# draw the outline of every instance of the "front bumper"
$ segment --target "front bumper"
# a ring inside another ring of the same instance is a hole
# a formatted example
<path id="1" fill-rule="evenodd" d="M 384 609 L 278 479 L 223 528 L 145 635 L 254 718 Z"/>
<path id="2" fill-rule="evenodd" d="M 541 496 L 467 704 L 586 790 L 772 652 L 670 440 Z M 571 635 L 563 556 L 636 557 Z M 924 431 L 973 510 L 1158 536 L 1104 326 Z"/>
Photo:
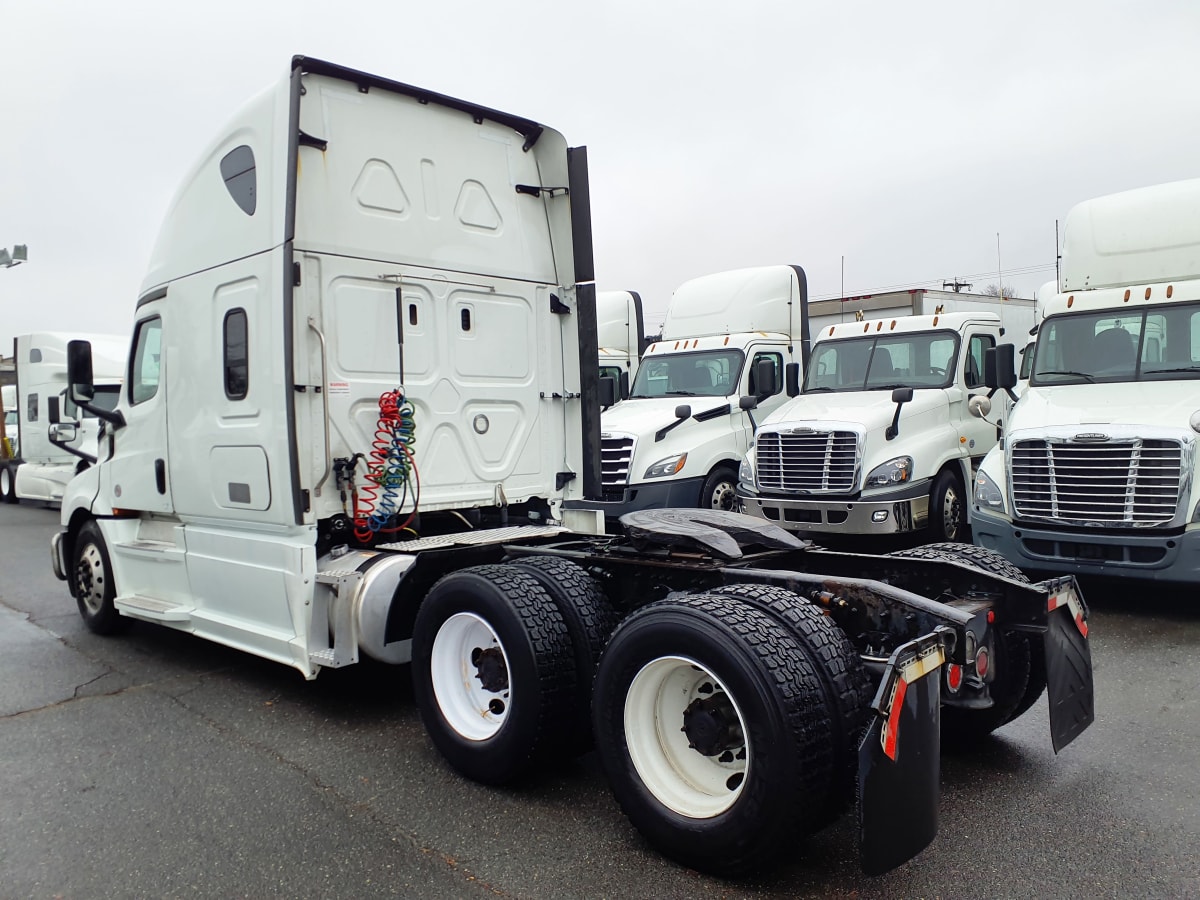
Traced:
<path id="1" fill-rule="evenodd" d="M 788 530 L 808 533 L 880 535 L 907 533 L 925 528 L 928 522 L 930 483 L 924 479 L 893 493 L 868 499 L 793 499 L 754 493 L 739 485 L 737 495 L 742 512 L 765 519 Z"/>
<path id="2" fill-rule="evenodd" d="M 695 508 L 698 504 L 701 490 L 705 481 L 703 477 L 668 479 L 625 486 L 619 499 L 600 501 L 580 500 L 567 503 L 568 508 L 602 510 L 607 520 L 615 520 L 626 513 L 655 508 Z"/>
<path id="3" fill-rule="evenodd" d="M 1023 569 L 1061 574 L 1103 576 L 1173 583 L 1194 584 L 1200 580 L 1200 530 L 1169 534 L 1108 534 L 1097 531 L 1065 531 L 1019 525 L 1004 517 L 999 517 L 976 506 L 973 511 L 972 530 L 975 544 L 997 551 Z"/>

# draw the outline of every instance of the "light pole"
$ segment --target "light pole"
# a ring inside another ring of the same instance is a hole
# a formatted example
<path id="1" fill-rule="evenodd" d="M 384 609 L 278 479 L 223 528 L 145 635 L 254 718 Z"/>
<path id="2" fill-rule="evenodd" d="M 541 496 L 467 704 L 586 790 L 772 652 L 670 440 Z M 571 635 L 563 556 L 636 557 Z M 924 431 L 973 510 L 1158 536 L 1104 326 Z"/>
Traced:
<path id="1" fill-rule="evenodd" d="M 0 267 L 11 268 L 28 261 L 27 245 L 18 244 L 13 247 L 11 254 L 7 248 L 0 248 Z M 6 431 L 2 391 L 0 391 L 0 460 L 9 459 L 13 456 Z M 16 362 L 15 356 L 13 362 L 15 367 Z"/>

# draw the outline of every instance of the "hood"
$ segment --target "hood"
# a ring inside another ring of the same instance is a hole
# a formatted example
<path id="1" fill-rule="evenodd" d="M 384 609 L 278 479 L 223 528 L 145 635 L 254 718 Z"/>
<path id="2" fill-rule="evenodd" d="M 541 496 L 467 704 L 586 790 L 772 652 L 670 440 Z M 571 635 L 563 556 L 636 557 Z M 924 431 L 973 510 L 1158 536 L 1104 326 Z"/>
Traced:
<path id="1" fill-rule="evenodd" d="M 772 430 L 773 426 L 811 421 L 861 424 L 867 432 L 885 428 L 891 423 L 895 414 L 896 404 L 891 401 L 890 390 L 835 393 L 816 393 L 798 396 L 782 406 L 759 424 L 760 430 Z M 944 408 L 948 402 L 944 389 L 915 389 L 912 401 L 903 404 L 900 420 L 902 424 L 930 411 Z"/>
<path id="2" fill-rule="evenodd" d="M 1010 414 L 1010 431 L 1058 426 L 1093 425 L 1140 425 L 1177 427 L 1189 430 L 1189 417 L 1200 408 L 1200 393 L 1194 380 L 1153 382 L 1082 384 L 1028 387 Z"/>
<path id="3" fill-rule="evenodd" d="M 711 397 L 628 398 L 601 413 L 601 433 L 618 432 L 639 435 L 656 432 L 676 421 L 675 410 L 678 405 L 686 404 L 690 406 L 693 416 L 715 408 L 725 409 L 730 402 L 725 398 Z M 680 429 L 688 427 L 681 424 Z"/>

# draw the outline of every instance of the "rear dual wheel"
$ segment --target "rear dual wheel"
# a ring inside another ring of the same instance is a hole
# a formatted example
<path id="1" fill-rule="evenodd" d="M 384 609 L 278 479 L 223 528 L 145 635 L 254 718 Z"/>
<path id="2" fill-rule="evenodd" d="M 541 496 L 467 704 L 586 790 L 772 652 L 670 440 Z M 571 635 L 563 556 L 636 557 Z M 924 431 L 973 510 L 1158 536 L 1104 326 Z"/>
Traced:
<path id="1" fill-rule="evenodd" d="M 593 716 L 599 758 L 620 806 L 645 838 L 661 851 L 689 867 L 727 875 L 749 872 L 775 860 L 798 836 L 820 827 L 813 811 L 825 803 L 833 765 L 830 715 L 822 685 L 804 649 L 772 615 L 729 596 L 697 595 L 656 603 L 635 612 L 618 628 L 602 658 L 595 682 Z"/>
<path id="2" fill-rule="evenodd" d="M 413 634 L 413 679 L 415 699 L 431 741 L 450 765 L 469 778 L 489 784 L 505 784 L 524 776 L 537 764 L 550 761 L 570 751 L 576 691 L 576 674 L 569 631 L 552 598 L 533 575 L 513 565 L 485 565 L 459 571 L 442 578 L 431 590 L 418 611 Z"/>

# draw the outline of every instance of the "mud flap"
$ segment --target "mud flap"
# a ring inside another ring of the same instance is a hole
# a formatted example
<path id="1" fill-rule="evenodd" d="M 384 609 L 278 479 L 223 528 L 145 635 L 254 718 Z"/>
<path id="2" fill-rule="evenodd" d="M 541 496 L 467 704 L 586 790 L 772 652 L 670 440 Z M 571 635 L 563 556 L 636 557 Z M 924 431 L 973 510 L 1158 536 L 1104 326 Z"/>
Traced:
<path id="1" fill-rule="evenodd" d="M 1092 665 L 1088 638 L 1087 609 L 1072 576 L 1050 583 L 1047 618 L 1047 630 L 1044 641 L 1052 745 L 1056 753 L 1069 744 L 1094 721 L 1094 691 Z"/>
<path id="2" fill-rule="evenodd" d="M 940 670 L 948 655 L 941 634 L 936 632 L 903 645 L 892 654 L 872 706 L 876 713 L 859 747 L 858 806 L 860 861 L 867 875 L 881 875 L 914 857 L 932 842 L 937 833 L 940 790 Z"/>

